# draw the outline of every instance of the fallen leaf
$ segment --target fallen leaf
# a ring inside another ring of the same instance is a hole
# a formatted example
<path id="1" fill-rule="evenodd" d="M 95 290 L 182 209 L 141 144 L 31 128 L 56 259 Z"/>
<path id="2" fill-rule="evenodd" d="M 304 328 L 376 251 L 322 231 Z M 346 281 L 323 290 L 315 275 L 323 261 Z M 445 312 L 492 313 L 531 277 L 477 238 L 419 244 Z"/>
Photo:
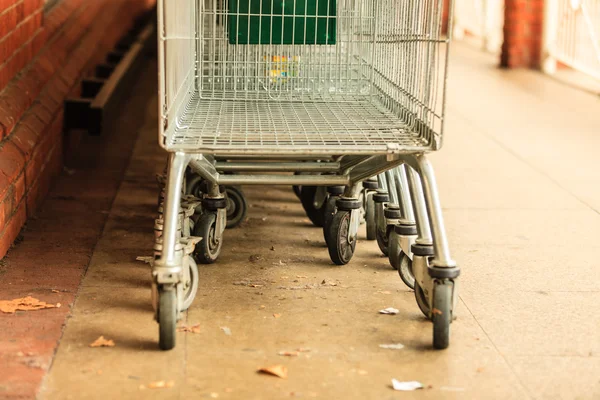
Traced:
<path id="1" fill-rule="evenodd" d="M 434 307 L 431 311 L 433 315 L 441 315 L 443 314 L 441 310 L 435 308 Z"/>
<path id="2" fill-rule="evenodd" d="M 399 350 L 404 348 L 404 345 L 403 345 L 399 343 L 395 344 L 380 344 L 379 347 L 381 348 L 388 349 Z"/>
<path id="3" fill-rule="evenodd" d="M 220 327 L 220 328 L 226 335 L 231 336 L 232 333 L 231 332 L 230 328 L 226 327 Z"/>
<path id="4" fill-rule="evenodd" d="M 297 351 L 280 351 L 278 354 L 281 356 L 298 356 L 299 354 L 299 352 Z"/>
<path id="5" fill-rule="evenodd" d="M 52 289 L 51 292 L 56 293 L 60 293 L 60 291 L 55 289 Z"/>
<path id="6" fill-rule="evenodd" d="M 395 379 L 392 379 L 392 386 L 394 390 L 399 391 L 413 391 L 418 389 L 422 389 L 425 387 L 420 382 L 414 381 L 410 381 L 402 382 Z"/>
<path id="7" fill-rule="evenodd" d="M 388 307 L 388 308 L 380 310 L 379 311 L 380 314 L 391 315 L 395 315 L 399 313 L 399 310 L 391 307 Z"/>
<path id="8" fill-rule="evenodd" d="M 270 250 L 273 251 L 275 251 L 275 247 L 273 246 L 271 246 Z"/>
<path id="9" fill-rule="evenodd" d="M 261 310 L 266 308 L 266 306 L 265 305 L 261 305 L 259 308 L 260 310 L 261 308 Z"/>
<path id="10" fill-rule="evenodd" d="M 0 301 L 0 311 L 7 313 L 14 313 L 19 310 L 24 311 L 28 311 L 44 309 L 54 308 L 58 307 L 56 305 L 47 303 L 38 299 L 29 296 L 25 297 L 11 300 L 4 300 Z"/>
<path id="11" fill-rule="evenodd" d="M 324 280 L 320 283 L 323 285 L 332 286 L 337 286 L 338 284 L 337 282 Z"/>
<path id="12" fill-rule="evenodd" d="M 297 275 L 296 274 L 296 278 L 300 279 L 304 279 L 308 277 L 307 276 Z"/>
<path id="13" fill-rule="evenodd" d="M 255 288 L 259 288 L 264 286 L 265 285 L 257 284 L 253 284 L 249 285 L 250 287 Z"/>
<path id="14" fill-rule="evenodd" d="M 287 374 L 288 372 L 287 367 L 286 367 L 282 365 L 273 365 L 275 366 L 266 367 L 259 369 L 258 372 L 275 376 L 285 379 L 287 378 Z"/>
<path id="15" fill-rule="evenodd" d="M 94 341 L 94 342 L 89 345 L 89 347 L 114 347 L 115 345 L 114 341 L 112 339 L 108 340 L 103 337 L 105 336 L 101 336 Z"/>
<path id="16" fill-rule="evenodd" d="M 152 382 L 147 385 L 148 388 L 152 389 L 171 388 L 174 386 L 174 382 L 172 381 L 167 381 L 161 380 L 163 381 L 158 381 Z"/>
<path id="17" fill-rule="evenodd" d="M 181 326 L 177 328 L 177 331 L 180 332 L 199 333 L 200 333 L 200 324 L 195 324 L 197 325 L 189 326 Z"/>
<path id="18" fill-rule="evenodd" d="M 274 318 L 280 318 L 281 316 L 281 314 L 275 313 L 273 315 Z"/>
<path id="19" fill-rule="evenodd" d="M 379 291 L 376 293 L 380 294 L 384 294 L 388 295 L 392 293 L 389 291 Z"/>

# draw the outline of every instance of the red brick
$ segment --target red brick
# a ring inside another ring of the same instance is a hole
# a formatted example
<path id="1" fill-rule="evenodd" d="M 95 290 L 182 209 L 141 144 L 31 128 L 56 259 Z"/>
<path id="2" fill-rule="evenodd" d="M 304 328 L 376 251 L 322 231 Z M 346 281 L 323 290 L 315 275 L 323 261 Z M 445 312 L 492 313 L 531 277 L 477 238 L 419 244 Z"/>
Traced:
<path id="1" fill-rule="evenodd" d="M 2 231 L 0 231 L 0 259 L 4 256 L 18 235 L 20 231 L 26 220 L 26 207 L 23 201 L 18 207 L 16 211 L 11 218 L 10 218 Z"/>
<path id="2" fill-rule="evenodd" d="M 24 155 L 25 162 L 27 163 L 30 159 L 38 140 L 38 134 L 27 125 L 21 122 L 16 128 L 10 139 L 19 149 Z"/>
<path id="3" fill-rule="evenodd" d="M 25 162 L 23 153 L 10 141 L 5 141 L 0 148 L 0 174 L 4 175 L 8 180 L 11 184 L 21 172 L 23 170 Z M 0 197 L 3 195 L 6 188 L 0 188 Z"/>

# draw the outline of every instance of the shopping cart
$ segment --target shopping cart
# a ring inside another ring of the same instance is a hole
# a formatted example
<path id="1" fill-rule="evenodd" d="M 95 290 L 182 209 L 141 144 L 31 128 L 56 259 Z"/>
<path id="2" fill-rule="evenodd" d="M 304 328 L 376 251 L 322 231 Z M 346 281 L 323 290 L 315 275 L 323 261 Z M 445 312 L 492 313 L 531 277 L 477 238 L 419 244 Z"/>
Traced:
<path id="1" fill-rule="evenodd" d="M 409 263 L 419 306 L 433 322 L 433 347 L 447 348 L 456 292 L 454 283 L 460 272 L 450 256 L 433 169 L 424 154 L 441 148 L 448 39 L 441 36 L 443 1 L 312 0 L 282 1 L 264 0 L 159 0 L 159 143 L 169 154 L 162 215 L 157 221 L 155 259 L 152 266 L 154 315 L 159 323 L 160 347 L 167 350 L 175 346 L 176 323 L 195 293 L 197 270 L 192 255 L 202 262 L 214 262 L 221 249 L 227 217 L 224 186 L 265 184 L 329 188 L 320 203 L 329 207 L 324 217 L 324 233 L 333 263 L 348 264 L 354 252 L 363 203 L 372 203 L 365 210 L 366 220 L 380 220 L 375 229 L 368 223 L 369 236 L 377 235 L 382 248 L 400 249 Z M 395 184 L 396 175 L 406 191 L 401 199 L 387 187 Z M 200 187 L 187 187 L 192 180 Z"/>

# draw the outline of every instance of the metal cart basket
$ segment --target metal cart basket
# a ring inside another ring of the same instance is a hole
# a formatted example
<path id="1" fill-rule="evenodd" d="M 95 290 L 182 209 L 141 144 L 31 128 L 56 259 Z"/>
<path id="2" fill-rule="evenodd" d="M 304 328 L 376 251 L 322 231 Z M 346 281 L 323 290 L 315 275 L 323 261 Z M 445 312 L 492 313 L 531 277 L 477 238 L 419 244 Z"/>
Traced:
<path id="1" fill-rule="evenodd" d="M 398 240 L 397 248 L 409 259 L 419 308 L 434 322 L 434 348 L 447 348 L 458 269 L 450 257 L 433 170 L 424 154 L 441 148 L 444 110 L 444 94 L 449 40 L 441 35 L 443 0 L 380 1 L 376 0 L 158 0 L 160 121 L 159 144 L 170 154 L 157 232 L 153 268 L 153 301 L 160 328 L 160 348 L 169 349 L 175 345 L 175 324 L 181 313 L 190 305 L 197 288 L 197 262 L 213 263 L 219 255 L 227 219 L 227 201 L 224 185 L 275 184 L 329 187 L 326 203 L 330 206 L 323 230 L 333 263 L 348 264 L 355 250 L 364 189 L 382 205 L 378 217 L 383 223 L 382 241 Z M 393 193 L 385 192 L 395 179 L 399 182 Z"/>

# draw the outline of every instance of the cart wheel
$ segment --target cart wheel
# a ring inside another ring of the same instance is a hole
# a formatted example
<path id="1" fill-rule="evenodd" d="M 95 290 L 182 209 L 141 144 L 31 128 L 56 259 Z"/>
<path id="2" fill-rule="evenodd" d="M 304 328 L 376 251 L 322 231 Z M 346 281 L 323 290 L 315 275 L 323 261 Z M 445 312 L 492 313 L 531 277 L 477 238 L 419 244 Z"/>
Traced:
<path id="1" fill-rule="evenodd" d="M 376 229 L 376 237 L 377 243 L 382 253 L 386 256 L 388 256 L 389 252 L 388 246 L 389 244 L 389 229 L 386 227 L 385 231 L 382 232 L 380 229 Z"/>
<path id="2" fill-rule="evenodd" d="M 314 204 L 315 197 L 317 192 L 317 186 L 301 186 L 301 192 L 300 197 L 302 205 L 308 217 L 315 226 L 319 227 L 323 227 L 323 215 L 322 208 L 316 208 Z"/>
<path id="3" fill-rule="evenodd" d="M 229 229 L 237 227 L 244 220 L 246 216 L 247 210 L 247 203 L 244 195 L 241 189 L 237 187 L 230 186 L 225 188 L 225 197 L 227 201 L 227 205 L 226 209 L 227 213 L 227 217 L 226 228 Z"/>
<path id="4" fill-rule="evenodd" d="M 449 346 L 450 332 L 450 325 L 452 318 L 451 306 L 453 285 L 449 282 L 439 283 L 434 286 L 434 306 L 432 310 L 433 330 L 433 347 L 436 349 L 445 349 Z"/>
<path id="5" fill-rule="evenodd" d="M 301 197 L 301 186 L 294 185 L 293 188 L 293 190 L 296 196 L 300 199 Z"/>
<path id="6" fill-rule="evenodd" d="M 175 347 L 177 314 L 176 305 L 177 305 L 176 290 L 173 286 L 172 288 L 166 289 L 160 288 L 158 293 L 159 297 L 158 317 L 159 329 L 159 346 L 161 350 L 169 350 Z"/>
<path id="7" fill-rule="evenodd" d="M 403 252 L 400 245 L 399 241 L 399 237 L 392 228 L 389 234 L 388 245 L 388 257 L 390 264 L 393 268 L 397 270 L 400 264 L 400 257 L 402 256 Z"/>
<path id="8" fill-rule="evenodd" d="M 196 197 L 197 198 L 201 198 L 203 197 L 202 188 L 203 178 L 199 175 L 194 174 L 186 183 L 185 188 L 185 194 L 192 195 Z"/>
<path id="9" fill-rule="evenodd" d="M 357 239 L 356 237 L 350 238 L 348 237 L 352 212 L 348 211 L 337 210 L 339 211 L 334 215 L 328 230 L 329 234 L 329 238 L 327 241 L 328 248 L 331 260 L 338 265 L 346 265 L 351 259 L 355 250 Z"/>
<path id="10" fill-rule="evenodd" d="M 366 193 L 365 217 L 366 223 L 366 236 L 367 240 L 377 240 L 377 232 L 376 234 L 377 229 L 375 217 L 375 204 L 373 198 L 374 193 L 370 191 Z"/>
<path id="11" fill-rule="evenodd" d="M 201 216 L 194 228 L 194 236 L 202 237 L 202 239 L 196 246 L 194 254 L 198 262 L 202 264 L 211 264 L 216 261 L 221 251 L 222 245 L 222 240 L 217 237 L 216 228 L 216 212 L 205 211 Z"/>
<path id="12" fill-rule="evenodd" d="M 414 291 L 417 304 L 422 313 L 429 319 L 430 317 L 430 308 L 428 302 L 428 300 L 425 294 L 422 289 L 416 281 L 414 287 L 415 293 Z"/>
<path id="13" fill-rule="evenodd" d="M 199 282 L 199 274 L 197 265 L 191 256 L 189 259 L 189 265 L 190 281 L 184 283 L 184 298 L 182 307 L 182 311 L 187 310 L 192 304 L 194 300 L 198 290 Z"/>
<path id="14" fill-rule="evenodd" d="M 338 198 L 337 196 L 329 196 L 324 204 L 323 209 L 323 235 L 326 243 L 328 242 L 329 232 L 329 228 L 334 217 L 336 209 L 336 202 Z"/>
<path id="15" fill-rule="evenodd" d="M 415 279 L 413 274 L 412 265 L 412 261 L 406 254 L 401 251 L 398 265 L 397 269 L 400 277 L 405 284 L 411 289 L 415 290 Z"/>

